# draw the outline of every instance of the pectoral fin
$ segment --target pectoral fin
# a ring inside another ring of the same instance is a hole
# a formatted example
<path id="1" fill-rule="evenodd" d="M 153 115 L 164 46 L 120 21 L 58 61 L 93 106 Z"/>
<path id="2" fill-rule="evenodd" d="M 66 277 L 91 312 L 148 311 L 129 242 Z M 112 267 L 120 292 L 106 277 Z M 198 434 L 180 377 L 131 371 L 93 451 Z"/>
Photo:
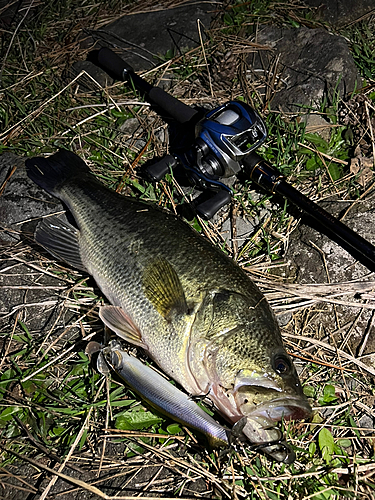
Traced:
<path id="1" fill-rule="evenodd" d="M 56 258 L 64 261 L 76 268 L 87 272 L 87 270 L 81 259 L 79 241 L 79 232 L 75 227 L 55 216 L 51 216 L 43 219 L 38 225 L 35 234 L 35 241 L 45 248 Z"/>
<path id="2" fill-rule="evenodd" d="M 124 312 L 122 308 L 115 306 L 102 306 L 99 310 L 99 315 L 105 325 L 123 339 L 134 345 L 147 349 L 147 347 L 144 343 L 140 332 L 129 316 Z"/>
<path id="3" fill-rule="evenodd" d="M 149 300 L 163 317 L 168 320 L 173 313 L 183 314 L 188 312 L 188 308 L 183 288 L 178 276 L 175 270 L 169 262 L 164 259 L 159 258 L 152 261 L 145 269 L 143 277 L 143 282 L 145 294 Z"/>

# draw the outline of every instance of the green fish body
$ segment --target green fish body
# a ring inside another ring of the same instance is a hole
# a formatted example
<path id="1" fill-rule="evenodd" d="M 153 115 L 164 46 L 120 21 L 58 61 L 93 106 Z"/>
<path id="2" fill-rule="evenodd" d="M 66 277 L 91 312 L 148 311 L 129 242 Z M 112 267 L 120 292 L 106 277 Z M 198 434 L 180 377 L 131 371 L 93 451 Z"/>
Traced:
<path id="1" fill-rule="evenodd" d="M 251 430 L 256 428 L 256 439 L 261 442 L 269 441 L 269 429 L 282 419 L 306 418 L 310 415 L 311 409 L 304 395 L 295 369 L 283 346 L 280 331 L 273 313 L 263 295 L 245 273 L 228 257 L 176 216 L 149 203 L 115 193 L 98 182 L 81 159 L 73 153 L 62 150 L 48 158 L 32 158 L 26 162 L 29 177 L 46 190 L 63 201 L 75 219 L 76 228 L 54 217 L 43 219 L 36 232 L 36 240 L 58 258 L 92 275 L 111 305 L 102 307 L 99 314 L 104 323 L 126 341 L 143 348 L 162 370 L 175 380 L 191 395 L 208 395 L 223 416 L 233 424 L 247 416 L 246 434 L 251 441 Z"/>

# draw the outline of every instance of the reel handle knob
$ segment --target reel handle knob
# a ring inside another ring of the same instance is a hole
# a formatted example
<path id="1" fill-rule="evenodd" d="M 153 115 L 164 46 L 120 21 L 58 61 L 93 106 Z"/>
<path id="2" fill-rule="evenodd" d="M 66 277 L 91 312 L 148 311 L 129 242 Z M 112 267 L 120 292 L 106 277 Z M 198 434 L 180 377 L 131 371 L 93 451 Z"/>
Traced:
<path id="1" fill-rule="evenodd" d="M 219 209 L 231 202 L 231 192 L 224 190 L 220 190 L 212 197 L 206 201 L 198 205 L 196 208 L 197 213 L 203 218 L 207 220 L 212 218 Z"/>
<path id="2" fill-rule="evenodd" d="M 177 164 L 176 158 L 172 155 L 167 155 L 157 162 L 147 167 L 146 167 L 145 171 L 148 176 L 151 180 L 155 182 L 159 181 L 168 173 L 169 173 L 171 168 L 173 169 Z"/>

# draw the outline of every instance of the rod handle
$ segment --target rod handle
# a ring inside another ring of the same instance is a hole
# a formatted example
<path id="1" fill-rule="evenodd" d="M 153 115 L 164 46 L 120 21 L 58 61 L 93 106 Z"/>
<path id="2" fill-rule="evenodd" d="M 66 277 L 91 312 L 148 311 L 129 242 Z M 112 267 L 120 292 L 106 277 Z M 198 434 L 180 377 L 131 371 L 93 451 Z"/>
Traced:
<path id="1" fill-rule="evenodd" d="M 97 62 L 106 72 L 115 78 L 122 81 L 128 80 L 134 84 L 135 88 L 146 94 L 151 102 L 157 105 L 167 113 L 171 118 L 175 119 L 178 123 L 183 124 L 191 121 L 199 112 L 169 94 L 159 87 L 153 86 L 134 72 L 133 68 L 118 55 L 107 47 L 102 47 L 97 54 Z"/>
<path id="2" fill-rule="evenodd" d="M 109 73 L 115 78 L 122 81 L 127 80 L 127 72 L 134 72 L 133 68 L 120 57 L 120 56 L 110 49 L 105 46 L 98 51 L 97 56 L 97 61 L 101 67 Z"/>

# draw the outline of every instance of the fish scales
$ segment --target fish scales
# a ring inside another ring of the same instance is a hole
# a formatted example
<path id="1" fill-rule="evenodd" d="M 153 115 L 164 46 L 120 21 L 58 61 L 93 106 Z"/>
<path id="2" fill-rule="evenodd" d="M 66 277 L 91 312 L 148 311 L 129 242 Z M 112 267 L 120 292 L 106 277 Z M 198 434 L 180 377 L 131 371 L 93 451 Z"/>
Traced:
<path id="1" fill-rule="evenodd" d="M 192 395 L 207 394 L 228 421 L 237 422 L 244 416 L 256 422 L 257 428 L 267 428 L 283 418 L 304 418 L 312 411 L 303 393 L 296 371 L 283 346 L 280 331 L 273 313 L 263 295 L 242 269 L 221 251 L 200 235 L 178 217 L 147 202 L 120 195 L 108 189 L 95 179 L 84 162 L 71 152 L 61 151 L 49 158 L 34 158 L 26 161 L 29 176 L 42 187 L 65 202 L 74 218 L 79 231 L 50 218 L 42 222 L 36 233 L 36 239 L 55 255 L 89 272 L 112 305 L 101 309 L 100 316 L 106 324 L 122 337 L 134 344 L 143 347 L 162 369 Z M 59 249 L 56 241 L 68 240 Z M 70 253 L 65 249 L 70 246 Z"/>
<path id="2" fill-rule="evenodd" d="M 159 323 L 161 331 L 166 329 L 165 322 L 145 296 L 141 278 L 152 258 L 163 257 L 174 267 L 182 283 L 188 303 L 195 303 L 205 291 L 230 290 L 246 297 L 250 334 L 236 338 L 238 343 L 231 342 L 233 359 L 238 367 L 241 357 L 247 365 L 250 355 L 256 361 L 257 352 L 254 348 L 254 343 L 272 341 L 274 336 L 281 338 L 271 311 L 263 296 L 248 277 L 227 257 L 177 217 L 146 202 L 122 196 L 106 189 L 103 185 L 89 177 L 76 179 L 65 184 L 59 195 L 74 215 L 80 231 L 82 247 L 82 259 L 86 267 L 111 303 L 125 308 L 146 338 L 148 330 Z M 179 355 L 180 348 L 173 343 L 173 338 L 162 333 L 156 342 L 162 345 L 167 362 Z M 176 368 L 165 368 L 169 374 L 176 377 Z M 161 356 L 155 356 L 150 342 L 149 347 L 150 353 L 161 362 Z M 236 314 L 245 312 L 234 310 Z M 244 318 L 236 319 L 236 323 Z M 122 249 L 120 256 L 118 248 Z"/>

